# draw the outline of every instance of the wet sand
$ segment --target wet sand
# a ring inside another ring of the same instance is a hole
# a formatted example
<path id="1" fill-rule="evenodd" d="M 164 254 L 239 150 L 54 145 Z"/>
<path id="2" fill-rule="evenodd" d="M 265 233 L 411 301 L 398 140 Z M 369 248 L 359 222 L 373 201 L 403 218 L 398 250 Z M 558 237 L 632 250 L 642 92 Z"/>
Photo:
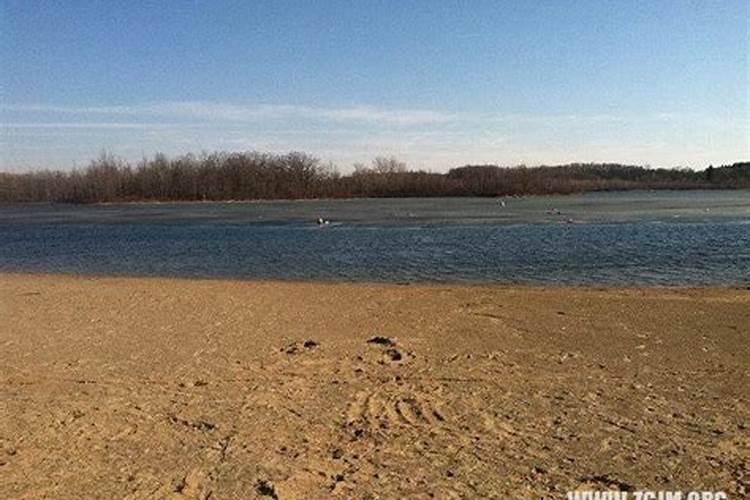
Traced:
<path id="1" fill-rule="evenodd" d="M 0 480 L 3 498 L 449 498 L 561 498 L 570 489 L 724 490 L 734 499 L 750 492 L 750 291 L 743 289 L 627 289 L 418 286 L 211 281 L 4 274 L 0 276 Z"/>

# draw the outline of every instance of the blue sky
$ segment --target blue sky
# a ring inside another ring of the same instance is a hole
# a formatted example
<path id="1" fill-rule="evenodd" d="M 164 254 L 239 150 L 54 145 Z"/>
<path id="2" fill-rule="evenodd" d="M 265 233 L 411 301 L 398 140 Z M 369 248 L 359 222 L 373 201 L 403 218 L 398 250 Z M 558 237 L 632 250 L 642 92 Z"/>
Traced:
<path id="1" fill-rule="evenodd" d="M 104 149 L 131 160 L 160 151 L 170 154 L 211 150 L 307 151 L 348 171 L 353 162 L 368 162 L 377 155 L 395 155 L 414 167 L 438 171 L 468 163 L 528 164 L 600 161 L 701 168 L 750 158 L 750 3 L 745 0 L 659 1 L 337 1 L 73 1 L 0 0 L 0 170 L 82 166 Z"/>

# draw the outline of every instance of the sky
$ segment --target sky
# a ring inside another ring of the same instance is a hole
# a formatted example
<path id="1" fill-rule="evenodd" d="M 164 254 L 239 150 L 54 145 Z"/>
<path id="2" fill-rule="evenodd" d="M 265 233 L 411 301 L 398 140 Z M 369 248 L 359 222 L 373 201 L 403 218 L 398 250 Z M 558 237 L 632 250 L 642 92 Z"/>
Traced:
<path id="1" fill-rule="evenodd" d="M 105 150 L 130 161 L 162 151 L 168 155 L 206 151 L 305 151 L 348 172 L 355 162 L 368 163 L 376 156 L 396 156 L 414 168 L 439 171 L 466 164 L 532 165 L 577 162 L 616 162 L 664 167 L 701 168 L 750 159 L 750 3 L 746 0 L 660 0 L 655 2 L 602 0 L 436 1 L 384 0 L 266 1 L 200 0 L 142 1 L 69 1 L 0 0 L 0 171 L 82 167 Z"/>

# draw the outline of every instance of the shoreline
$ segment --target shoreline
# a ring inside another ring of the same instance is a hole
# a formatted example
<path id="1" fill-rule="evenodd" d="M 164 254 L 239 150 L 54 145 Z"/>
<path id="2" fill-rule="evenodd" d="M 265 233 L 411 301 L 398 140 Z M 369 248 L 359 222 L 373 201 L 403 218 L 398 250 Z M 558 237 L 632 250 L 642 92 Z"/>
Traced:
<path id="1" fill-rule="evenodd" d="M 0 280 L 4 277 L 19 278 L 28 277 L 117 280 L 141 280 L 183 282 L 215 282 L 238 283 L 266 285 L 293 285 L 306 286 L 310 285 L 396 288 L 431 289 L 440 288 L 459 289 L 463 288 L 472 289 L 500 290 L 525 289 L 529 290 L 628 291 L 713 291 L 729 290 L 743 291 L 750 290 L 750 283 L 744 283 L 717 285 L 713 284 L 703 285 L 686 284 L 666 285 L 659 284 L 653 285 L 644 284 L 626 285 L 600 284 L 562 284 L 511 283 L 431 281 L 387 281 L 304 279 L 204 276 L 135 275 L 123 274 L 34 271 L 0 271 Z"/>
<path id="2" fill-rule="evenodd" d="M 372 494 L 390 498 L 431 494 L 437 497 L 562 497 L 573 489 L 712 490 L 739 497 L 748 492 L 747 457 L 750 452 L 750 369 L 750 290 L 720 288 L 586 288 L 438 286 L 380 284 L 135 278 L 0 273 L 0 453 L 6 495 L 25 498 L 90 496 L 114 498 L 155 498 L 260 497 L 272 490 L 280 498 L 362 497 Z"/>
<path id="3" fill-rule="evenodd" d="M 658 192 L 676 193 L 691 192 L 713 192 L 720 191 L 727 192 L 750 191 L 750 187 L 745 186 L 733 187 L 719 187 L 711 188 L 704 186 L 700 187 L 668 188 L 603 189 L 562 193 L 493 195 L 481 196 L 474 195 L 434 196 L 384 196 L 297 198 L 267 198 L 245 199 L 207 200 L 133 200 L 94 202 L 33 201 L 0 201 L 0 206 L 7 205 L 62 205 L 102 207 L 124 205 L 164 205 L 171 204 L 178 205 L 243 204 L 261 204 L 323 202 L 346 202 L 374 200 L 429 200 L 452 199 L 528 199 L 553 198 L 558 197 L 565 198 L 588 195 L 641 193 Z"/>

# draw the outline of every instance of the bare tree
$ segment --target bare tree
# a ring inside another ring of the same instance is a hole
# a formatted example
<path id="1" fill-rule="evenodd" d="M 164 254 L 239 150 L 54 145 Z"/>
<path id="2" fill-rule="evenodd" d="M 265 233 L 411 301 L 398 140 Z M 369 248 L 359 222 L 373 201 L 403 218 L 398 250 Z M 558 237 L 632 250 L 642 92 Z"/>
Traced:
<path id="1" fill-rule="evenodd" d="M 377 157 L 369 167 L 356 163 L 352 175 L 341 175 L 332 164 L 321 164 L 317 158 L 300 152 L 292 152 L 284 155 L 254 152 L 189 154 L 172 158 L 162 154 L 143 159 L 134 165 L 105 152 L 83 169 L 76 169 L 67 172 L 43 170 L 29 173 L 0 173 L 0 202 L 48 201 L 82 203 L 137 200 L 215 200 L 337 197 L 482 196 L 565 193 L 599 190 L 650 188 L 656 189 L 729 188 L 750 187 L 750 163 L 746 162 L 694 171 L 686 169 L 659 169 L 617 164 L 577 164 L 531 167 L 501 167 L 494 165 L 478 165 L 455 168 L 444 174 L 408 170 L 406 164 L 393 157 Z"/>

